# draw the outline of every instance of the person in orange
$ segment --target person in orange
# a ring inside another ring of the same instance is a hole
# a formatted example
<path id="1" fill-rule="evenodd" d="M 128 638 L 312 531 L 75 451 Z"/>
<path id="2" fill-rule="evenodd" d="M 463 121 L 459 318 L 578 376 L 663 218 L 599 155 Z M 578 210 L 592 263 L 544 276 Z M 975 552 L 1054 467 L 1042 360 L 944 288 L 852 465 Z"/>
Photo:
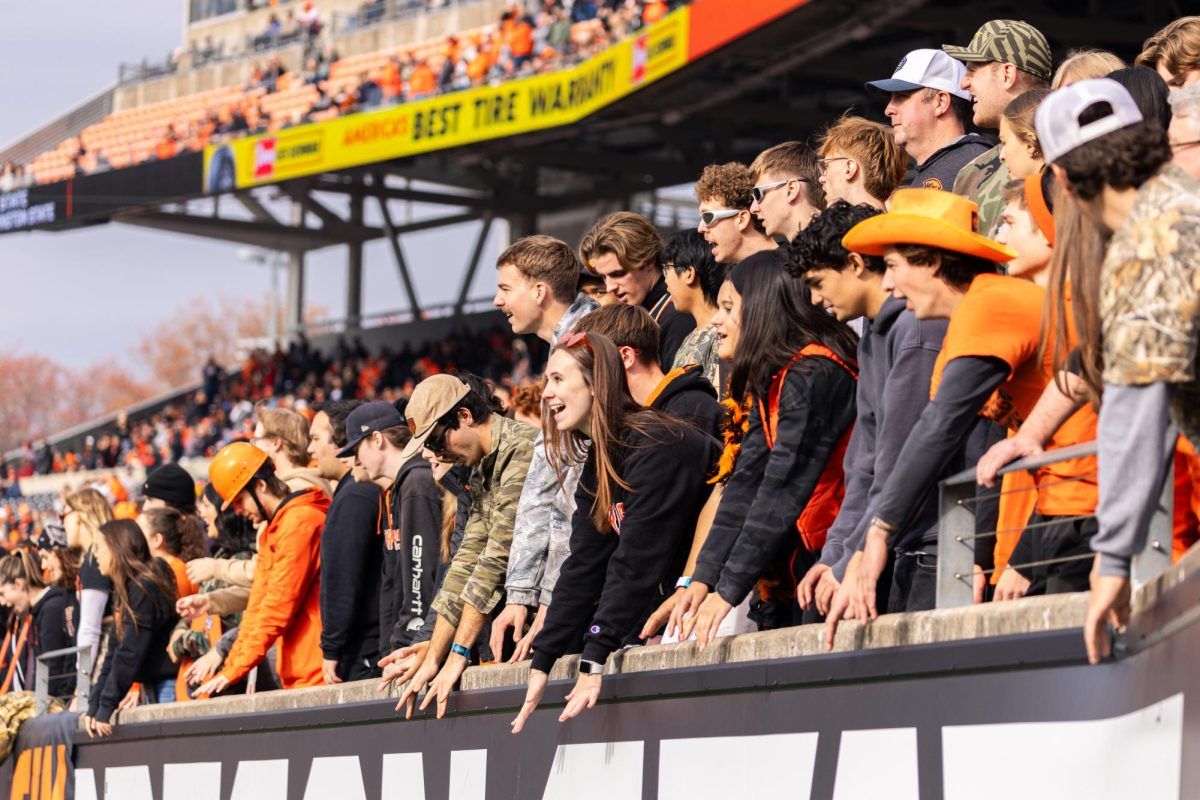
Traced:
<path id="1" fill-rule="evenodd" d="M 425 59 L 416 64 L 409 76 L 408 100 L 422 99 L 431 95 L 436 91 L 436 75 Z"/>
<path id="2" fill-rule="evenodd" d="M 642 13 L 642 21 L 644 25 L 649 25 L 665 17 L 669 11 L 669 7 L 667 3 L 662 0 L 652 0 L 644 6 Z"/>
<path id="3" fill-rule="evenodd" d="M 319 605 L 319 543 L 329 505 L 328 497 L 316 489 L 293 493 L 276 475 L 266 453 L 249 443 L 236 442 L 223 448 L 209 465 L 209 478 L 223 502 L 222 510 L 232 507 L 256 523 L 267 523 L 260 539 L 259 554 L 247 607 L 237 639 L 220 672 L 197 689 L 195 694 L 216 695 L 240 680 L 264 660 L 271 645 L 278 643 L 277 669 L 284 689 L 320 685 L 323 681 L 320 644 L 321 624 Z"/>
<path id="4" fill-rule="evenodd" d="M 996 600 L 1016 599 L 1030 592 L 1037 594 L 1044 590 L 1045 569 L 1020 567 L 1004 569 L 1009 560 L 1018 565 L 1044 559 L 1041 552 L 1061 530 L 1030 528 L 1028 522 L 1038 526 L 1054 516 L 1093 516 L 1098 499 L 1097 468 L 1095 456 L 1050 465 L 1045 469 L 1053 481 L 1071 481 L 1058 487 L 1053 498 L 1041 498 L 1032 492 L 1033 482 L 1029 473 L 1011 473 L 1004 477 L 995 553 Z M 1049 287 L 1054 224 L 1050 199 L 1053 176 L 1050 172 L 1037 172 L 1006 186 L 1002 193 L 1005 203 L 996 235 L 998 241 L 1013 248 L 1019 255 L 1007 264 L 1007 274 L 1028 279 L 1044 289 Z M 1038 453 L 1046 446 L 1050 449 L 1095 440 L 1097 420 L 1093 407 L 1078 403 L 1065 418 L 1040 434 Z M 1005 454 L 1014 452 L 1012 443 L 1030 430 L 1042 430 L 1043 403 L 1040 399 L 1019 430 L 1013 431 L 1008 439 L 992 447 L 978 463 L 979 484 L 993 487 L 997 470 L 1006 463 Z M 1078 346 L 1070 297 L 1069 285 L 1062 292 L 1061 310 L 1049 309 L 1051 314 L 1065 313 L 1067 350 Z M 1048 354 L 1055 351 L 1053 340 L 1043 347 Z M 1073 378 L 1062 373 L 1056 379 L 1065 383 Z M 1030 491 L 1013 491 L 1027 486 Z"/>
<path id="5" fill-rule="evenodd" d="M 949 326 L 931 379 L 931 399 L 900 455 L 883 492 L 869 513 L 873 514 L 865 542 L 833 600 L 827 622 L 827 643 L 831 647 L 839 620 L 849 612 L 864 622 L 877 616 L 875 586 L 886 564 L 889 545 L 921 497 L 935 488 L 936 474 L 947 458 L 967 447 L 965 463 L 974 464 L 988 442 L 970 441 L 981 416 L 1006 428 L 1017 428 L 1030 414 L 1050 379 L 1051 353 L 1038 353 L 1044 291 L 1031 281 L 998 273 L 998 263 L 1012 261 L 1017 252 L 977 233 L 978 208 L 973 201 L 940 190 L 909 188 L 894 193 L 890 212 L 863 221 L 848 232 L 842 243 L 849 250 L 867 255 L 883 255 L 887 268 L 883 286 L 902 298 L 919 319 L 949 319 Z M 1055 529 L 1055 535 L 1046 540 L 1049 558 L 1087 552 L 1087 541 L 1095 531 L 1093 519 L 1051 519 L 1039 534 Z M 1076 476 L 1058 468 L 1036 472 L 1039 505 L 1049 510 L 1070 502 L 1076 486 L 1061 481 Z M 1045 578 L 1045 592 L 1087 588 L 1086 559 L 1049 566 Z M 937 554 L 927 554 L 926 560 L 933 563 Z"/>

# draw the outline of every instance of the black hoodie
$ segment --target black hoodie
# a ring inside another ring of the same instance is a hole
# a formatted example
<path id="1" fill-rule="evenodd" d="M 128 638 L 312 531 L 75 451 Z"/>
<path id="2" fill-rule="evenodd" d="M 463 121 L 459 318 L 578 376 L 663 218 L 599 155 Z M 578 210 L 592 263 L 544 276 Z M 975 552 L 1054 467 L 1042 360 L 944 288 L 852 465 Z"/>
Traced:
<path id="1" fill-rule="evenodd" d="M 48 652 L 69 648 L 73 645 L 78 614 L 78 607 L 74 599 L 59 587 L 49 587 L 39 600 L 30 608 L 33 619 L 30 633 L 32 640 L 30 650 L 36 657 Z M 49 684 L 49 694 L 53 697 L 67 697 L 73 693 L 76 681 L 73 675 L 75 668 L 75 656 L 69 655 L 49 660 L 46 666 L 51 677 Z"/>
<path id="2" fill-rule="evenodd" d="M 657 423 L 646 433 L 624 430 L 616 470 L 630 490 L 614 484 L 609 515 L 614 530 L 601 534 L 591 520 L 596 483 L 595 447 L 591 449 L 575 495 L 577 508 L 573 517 L 569 555 L 562 568 L 544 626 L 534 641 L 533 668 L 548 672 L 560 655 L 582 649 L 583 658 L 603 663 L 621 645 L 635 641 L 646 619 L 670 592 L 685 565 L 698 516 L 712 490 L 706 482 L 721 450 L 713 439 L 687 426 L 666 427 Z"/>
<path id="3" fill-rule="evenodd" d="M 723 419 L 723 411 L 718 401 L 715 388 L 704 376 L 699 365 L 689 365 L 669 372 L 649 399 L 648 406 L 690 423 L 698 429 L 720 439 Z"/>
<path id="4" fill-rule="evenodd" d="M 107 723 L 133 684 L 139 682 L 149 686 L 175 677 L 179 668 L 168 659 L 167 647 L 178 618 L 174 609 L 174 589 L 167 595 L 159 587 L 144 581 L 134 581 L 128 588 L 129 608 L 119 610 L 123 615 L 123 635 L 118 637 L 115 624 L 110 634 L 107 654 L 90 697 L 88 714 L 101 722 Z M 173 576 L 163 561 L 156 567 L 174 587 Z"/>
<path id="5" fill-rule="evenodd" d="M 441 527 L 441 497 L 432 477 L 430 465 L 422 457 L 414 456 L 404 463 L 386 494 L 386 514 L 382 525 L 383 566 L 380 590 L 380 646 L 385 654 L 413 643 L 424 625 L 428 608 L 434 599 Z"/>
<path id="6" fill-rule="evenodd" d="M 379 588 L 381 581 L 381 561 L 378 548 L 379 487 L 370 483 L 358 483 L 349 472 L 337 483 L 321 538 L 320 608 L 322 623 L 321 648 L 324 658 L 338 661 L 337 674 L 343 680 L 361 679 L 372 675 L 379 656 Z"/>

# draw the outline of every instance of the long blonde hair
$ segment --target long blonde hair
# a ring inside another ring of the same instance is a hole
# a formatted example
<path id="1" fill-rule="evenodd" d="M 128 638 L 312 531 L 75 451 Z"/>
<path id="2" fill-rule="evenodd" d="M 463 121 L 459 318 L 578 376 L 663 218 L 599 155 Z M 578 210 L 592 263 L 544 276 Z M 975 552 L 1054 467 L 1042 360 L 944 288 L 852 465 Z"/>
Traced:
<path id="1" fill-rule="evenodd" d="M 94 541 L 102 525 L 114 519 L 112 508 L 102 494 L 95 489 L 87 488 L 64 497 L 64 502 L 68 510 L 79 513 L 79 522 L 86 530 L 91 540 Z"/>

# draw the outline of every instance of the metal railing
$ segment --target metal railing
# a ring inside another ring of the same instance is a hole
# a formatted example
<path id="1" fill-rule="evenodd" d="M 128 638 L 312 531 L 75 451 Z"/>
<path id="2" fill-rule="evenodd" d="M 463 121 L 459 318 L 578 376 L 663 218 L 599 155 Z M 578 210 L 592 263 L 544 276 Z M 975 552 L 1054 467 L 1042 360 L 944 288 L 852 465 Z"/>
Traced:
<path id="1" fill-rule="evenodd" d="M 976 508 L 981 501 L 1019 492 L 1036 491 L 1038 487 L 1023 487 L 1007 493 L 1001 489 L 986 490 L 977 485 L 976 469 L 972 468 L 941 481 L 940 488 L 936 591 L 936 605 L 939 609 L 972 605 L 976 541 L 1015 531 L 996 530 L 981 531 L 977 529 Z M 1172 552 L 1174 485 L 1173 466 L 1168 472 L 1149 526 L 1149 534 L 1145 549 L 1133 557 L 1132 578 L 1135 585 L 1146 582 L 1170 566 Z M 1052 464 L 1097 455 L 1097 444 L 1092 441 L 1016 461 L 1000 469 L 998 476 L 1016 472 L 1035 470 Z M 1093 558 L 1095 554 L 1089 553 L 1010 564 L 999 570 L 1052 566 Z M 1057 518 L 1052 522 L 1030 524 L 1021 529 L 1039 532 L 1050 525 L 1092 519 L 1084 516 Z M 989 578 L 997 569 L 982 571 Z"/>
<path id="2" fill-rule="evenodd" d="M 65 678 L 76 677 L 75 695 L 79 700 L 79 708 L 86 711 L 90 699 L 91 679 L 91 645 L 69 647 L 39 655 L 36 661 L 34 681 L 35 687 L 35 714 L 43 714 L 49 706 L 52 697 L 49 692 L 50 681 Z M 52 659 L 62 658 L 70 655 L 76 655 L 77 671 L 61 674 L 51 674 L 47 663 Z"/>

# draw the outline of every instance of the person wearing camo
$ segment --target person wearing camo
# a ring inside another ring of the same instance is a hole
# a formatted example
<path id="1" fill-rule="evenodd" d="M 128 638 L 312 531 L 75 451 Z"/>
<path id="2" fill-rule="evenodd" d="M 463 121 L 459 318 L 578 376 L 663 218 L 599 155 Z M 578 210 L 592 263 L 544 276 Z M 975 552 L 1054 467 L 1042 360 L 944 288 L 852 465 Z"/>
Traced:
<path id="1" fill-rule="evenodd" d="M 533 455 L 536 429 L 494 413 L 487 398 L 455 376 L 440 373 L 419 383 L 404 410 L 413 437 L 403 453 L 405 459 L 420 453 L 471 468 L 471 511 L 462 539 L 433 603 L 438 618 L 422 664 L 401 695 L 396 710 L 405 706 L 410 717 L 419 691 L 429 686 L 422 710 L 436 697 L 438 718 L 444 714 L 449 694 L 467 667 L 472 648 L 483 633 L 489 617 L 504 598 L 503 588 L 518 504 Z"/>
<path id="2" fill-rule="evenodd" d="M 506 606 L 492 623 L 490 639 L 491 650 L 499 659 L 506 633 L 511 629 L 516 646 L 509 660 L 514 663 L 527 657 L 532 640 L 543 624 L 559 570 L 569 552 L 570 520 L 575 510 L 574 493 L 583 465 L 566 466 L 562 482 L 546 456 L 543 435 L 538 433 L 530 466 L 519 501 L 505 581 Z M 497 292 L 493 303 L 505 315 L 515 334 L 534 334 L 553 347 L 562 337 L 573 331 L 578 321 L 599 307 L 597 302 L 577 289 L 581 267 L 572 249 L 562 241 L 548 236 L 530 236 L 517 240 L 500 255 L 497 261 Z M 525 630 L 531 608 L 535 612 L 531 625 Z"/>
<path id="3" fill-rule="evenodd" d="M 1144 549 L 1151 516 L 1173 460 L 1180 431 L 1195 445 L 1200 444 L 1200 271 L 1200 180 L 1170 161 L 1173 154 L 1161 121 L 1143 115 L 1129 91 L 1112 79 L 1085 80 L 1048 95 L 1035 116 L 1039 141 L 1056 178 L 1079 203 L 1081 211 L 1111 237 L 1100 272 L 1100 314 L 1104 389 L 1098 424 L 1099 531 L 1091 542 L 1096 555 L 1084 631 L 1089 658 L 1094 664 L 1111 653 L 1107 626 L 1124 624 L 1129 615 L 1130 567 L 1133 555 Z"/>
<path id="4" fill-rule="evenodd" d="M 983 24 L 967 46 L 942 45 L 943 51 L 967 65 L 961 87 L 973 95 L 973 123 L 980 128 L 998 130 L 1001 116 L 1009 102 L 1030 89 L 1048 88 L 1053 66 L 1050 48 L 1044 35 L 1030 24 L 1015 20 L 993 20 Z M 961 169 L 954 183 L 953 191 L 974 201 L 979 207 L 979 232 L 987 237 L 993 233 L 1005 206 L 1001 191 L 1011 178 L 1000 157 L 1001 147 L 997 145 L 978 156 Z"/>

